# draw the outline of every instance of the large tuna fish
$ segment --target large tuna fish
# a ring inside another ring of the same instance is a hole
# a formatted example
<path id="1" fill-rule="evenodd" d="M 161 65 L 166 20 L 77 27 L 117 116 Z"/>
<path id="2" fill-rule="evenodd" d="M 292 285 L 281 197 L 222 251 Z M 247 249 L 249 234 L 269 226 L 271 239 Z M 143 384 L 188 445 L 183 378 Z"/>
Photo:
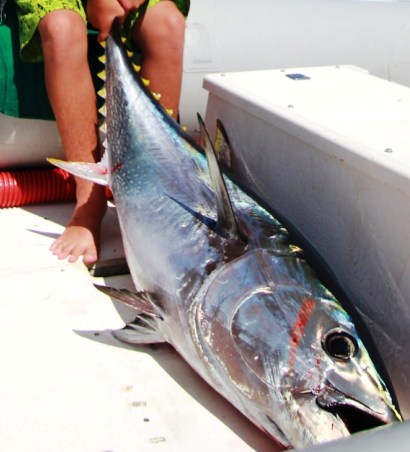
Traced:
<path id="1" fill-rule="evenodd" d="M 224 182 L 211 143 L 202 123 L 205 152 L 173 121 L 152 96 L 133 68 L 118 32 L 114 31 L 106 45 L 106 86 L 105 157 L 98 165 L 56 163 L 76 174 L 110 186 L 118 213 L 127 260 L 137 293 L 105 288 L 105 292 L 135 307 L 138 311 L 136 321 L 114 334 L 118 339 L 137 344 L 168 341 L 204 379 L 259 427 L 285 447 L 300 447 L 344 437 L 356 431 L 396 421 L 401 418 L 350 317 L 332 294 L 317 278 L 299 248 L 292 243 L 287 231 L 272 215 L 228 178 Z"/>

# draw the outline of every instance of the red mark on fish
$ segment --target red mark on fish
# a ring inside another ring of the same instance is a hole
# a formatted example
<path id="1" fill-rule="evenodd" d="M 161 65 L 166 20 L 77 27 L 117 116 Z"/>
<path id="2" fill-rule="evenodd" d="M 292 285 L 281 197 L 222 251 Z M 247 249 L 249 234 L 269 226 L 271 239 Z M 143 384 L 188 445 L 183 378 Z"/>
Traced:
<path id="1" fill-rule="evenodd" d="M 121 167 L 125 164 L 122 162 L 120 163 L 118 163 L 112 170 L 111 174 L 113 174 L 120 169 L 121 169 Z"/>
<path id="2" fill-rule="evenodd" d="M 310 298 L 306 298 L 303 302 L 301 307 L 299 311 L 295 322 L 291 331 L 290 341 L 289 362 L 289 368 L 293 369 L 295 365 L 296 355 L 297 349 L 303 337 L 303 334 L 306 326 L 315 307 L 315 303 L 314 299 Z"/>

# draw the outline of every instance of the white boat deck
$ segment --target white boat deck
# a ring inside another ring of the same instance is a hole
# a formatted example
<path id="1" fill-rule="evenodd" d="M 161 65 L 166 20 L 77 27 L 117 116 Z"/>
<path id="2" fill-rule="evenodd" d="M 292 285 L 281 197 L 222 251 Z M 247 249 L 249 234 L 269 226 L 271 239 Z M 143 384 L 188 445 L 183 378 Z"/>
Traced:
<path id="1" fill-rule="evenodd" d="M 0 378 L 0 448 L 1 452 L 54 451 L 158 451 L 213 450 L 260 451 L 275 450 L 275 444 L 202 381 L 169 345 L 134 347 L 118 342 L 109 332 L 134 318 L 130 309 L 117 305 L 93 286 L 93 282 L 121 287 L 133 288 L 129 275 L 106 278 L 93 278 L 82 263 L 71 264 L 56 259 L 49 251 L 50 244 L 63 229 L 73 208 L 70 204 L 53 204 L 0 210 L 1 235 L 0 240 L 0 320 L 1 367 Z M 102 259 L 123 257 L 123 253 L 115 209 L 111 207 L 104 221 Z"/>

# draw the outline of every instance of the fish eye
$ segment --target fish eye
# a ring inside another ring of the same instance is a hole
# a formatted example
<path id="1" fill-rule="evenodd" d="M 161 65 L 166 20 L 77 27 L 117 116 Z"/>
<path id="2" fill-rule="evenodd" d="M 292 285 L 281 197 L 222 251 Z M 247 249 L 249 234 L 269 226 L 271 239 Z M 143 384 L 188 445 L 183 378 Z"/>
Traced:
<path id="1" fill-rule="evenodd" d="M 346 361 L 353 357 L 357 354 L 358 350 L 358 344 L 355 338 L 350 334 L 344 331 L 334 330 L 327 333 L 324 339 L 324 349 L 330 356 L 340 360 Z"/>

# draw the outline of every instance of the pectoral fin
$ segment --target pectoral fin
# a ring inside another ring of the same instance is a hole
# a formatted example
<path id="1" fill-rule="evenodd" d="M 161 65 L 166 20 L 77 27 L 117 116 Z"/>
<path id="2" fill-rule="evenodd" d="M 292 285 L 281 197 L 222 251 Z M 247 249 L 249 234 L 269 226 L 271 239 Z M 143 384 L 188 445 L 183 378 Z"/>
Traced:
<path id="1" fill-rule="evenodd" d="M 134 321 L 127 324 L 124 328 L 112 332 L 113 336 L 120 341 L 135 345 L 142 344 L 164 343 L 166 341 L 161 331 L 159 330 L 158 325 L 159 320 L 146 315 L 138 315 Z"/>
<path id="2" fill-rule="evenodd" d="M 150 295 L 144 292 L 132 292 L 127 289 L 118 289 L 94 284 L 97 289 L 109 296 L 116 299 L 129 306 L 135 309 L 138 313 L 135 320 L 119 330 L 112 332 L 113 336 L 119 340 L 131 344 L 145 344 L 166 342 L 160 328 L 160 324 L 163 320 L 163 311 L 151 299 Z"/>
<path id="3" fill-rule="evenodd" d="M 107 295 L 120 301 L 128 306 L 133 308 L 139 312 L 137 313 L 143 314 L 150 317 L 155 318 L 163 319 L 163 315 L 162 311 L 159 306 L 152 302 L 151 297 L 145 292 L 133 292 L 127 289 L 119 289 L 107 286 L 103 286 L 95 284 L 94 285 L 96 288 Z"/>

